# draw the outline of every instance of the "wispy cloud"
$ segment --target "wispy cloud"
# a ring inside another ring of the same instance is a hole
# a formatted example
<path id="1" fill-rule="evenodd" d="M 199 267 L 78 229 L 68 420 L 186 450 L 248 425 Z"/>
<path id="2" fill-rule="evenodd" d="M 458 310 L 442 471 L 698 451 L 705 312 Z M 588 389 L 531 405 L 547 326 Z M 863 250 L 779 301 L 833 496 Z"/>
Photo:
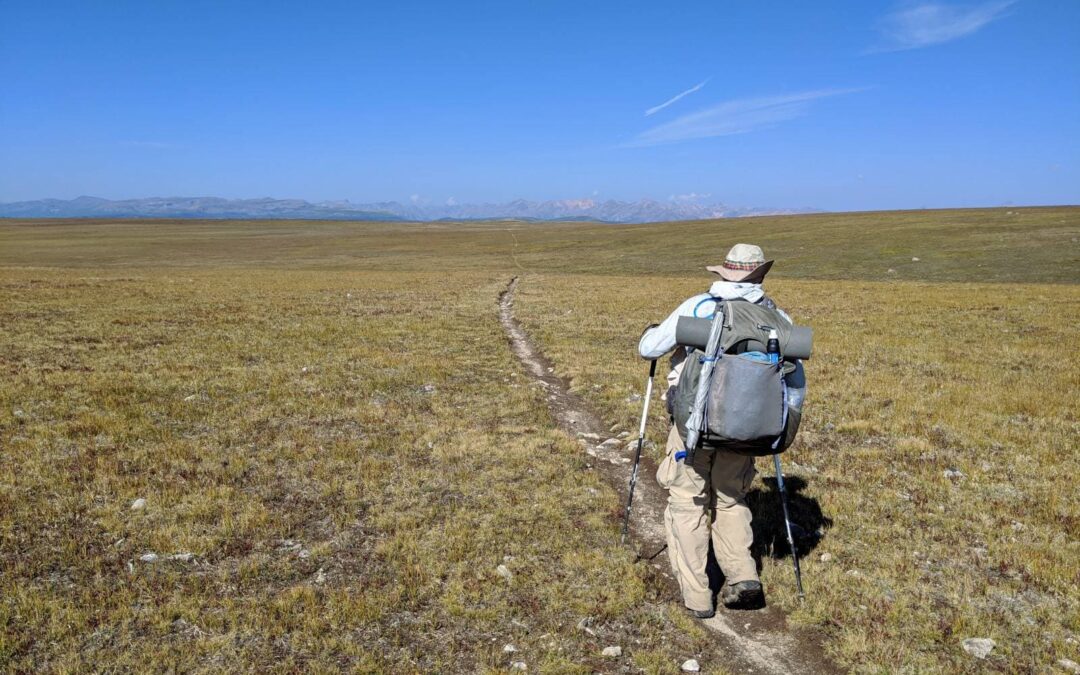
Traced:
<path id="1" fill-rule="evenodd" d="M 910 50 L 945 43 L 974 33 L 993 21 L 1003 16 L 1008 8 L 1017 0 L 994 0 L 977 5 L 963 6 L 932 3 L 914 4 L 885 16 L 881 23 L 881 30 L 884 39 L 882 44 L 871 50 L 876 52 Z"/>
<path id="2" fill-rule="evenodd" d="M 813 101 L 829 97 L 861 91 L 862 89 L 823 89 L 768 97 L 735 99 L 679 117 L 671 121 L 646 130 L 625 145 L 630 147 L 651 146 L 703 138 L 740 134 L 802 116 L 806 113 Z"/>
<path id="3" fill-rule="evenodd" d="M 709 80 L 707 79 L 698 84 L 678 94 L 666 101 L 645 111 L 645 116 L 650 116 L 657 112 L 664 109 L 685 97 L 702 89 L 707 84 Z"/>

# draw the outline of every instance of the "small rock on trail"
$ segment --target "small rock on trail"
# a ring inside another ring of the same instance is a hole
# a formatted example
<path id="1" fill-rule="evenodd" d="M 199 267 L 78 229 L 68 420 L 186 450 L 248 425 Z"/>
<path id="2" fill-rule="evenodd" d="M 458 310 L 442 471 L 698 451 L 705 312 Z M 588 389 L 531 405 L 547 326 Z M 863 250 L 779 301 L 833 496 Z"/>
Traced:
<path id="1" fill-rule="evenodd" d="M 146 506 L 146 499 L 142 498 L 137 498 L 132 502 L 129 509 L 135 511 L 144 509 Z"/>
<path id="2" fill-rule="evenodd" d="M 681 666 L 681 670 L 684 672 L 700 672 L 700 665 L 696 659 L 687 659 Z"/>
<path id="3" fill-rule="evenodd" d="M 613 658 L 622 656 L 622 651 L 621 646 L 608 646 L 602 650 L 602 655 L 606 657 L 611 657 Z"/>

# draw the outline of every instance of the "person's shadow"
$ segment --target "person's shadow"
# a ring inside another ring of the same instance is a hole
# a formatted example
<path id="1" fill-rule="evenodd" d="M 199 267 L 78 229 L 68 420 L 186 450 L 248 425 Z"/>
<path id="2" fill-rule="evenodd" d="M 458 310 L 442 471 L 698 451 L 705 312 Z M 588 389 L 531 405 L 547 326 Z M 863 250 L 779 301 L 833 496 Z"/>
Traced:
<path id="1" fill-rule="evenodd" d="M 791 548 L 788 543 L 782 505 L 775 477 L 765 477 L 761 480 L 764 487 L 756 487 L 747 493 L 745 500 L 752 513 L 753 544 L 751 550 L 759 572 L 762 568 L 762 561 L 764 557 L 783 558 L 791 556 Z M 824 535 L 824 531 L 833 525 L 832 519 L 824 515 L 817 500 L 801 494 L 808 484 L 799 476 L 785 476 L 785 484 L 793 536 L 800 560 L 816 548 Z M 719 592 L 724 580 L 710 545 L 707 571 L 713 593 Z"/>

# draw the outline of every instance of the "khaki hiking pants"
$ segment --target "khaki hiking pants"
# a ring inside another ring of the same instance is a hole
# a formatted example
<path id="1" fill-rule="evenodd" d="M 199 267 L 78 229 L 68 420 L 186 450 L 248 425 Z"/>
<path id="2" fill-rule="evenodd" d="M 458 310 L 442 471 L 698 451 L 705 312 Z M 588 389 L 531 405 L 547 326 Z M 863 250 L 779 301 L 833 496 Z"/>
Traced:
<path id="1" fill-rule="evenodd" d="M 758 579 L 757 568 L 749 550 L 753 539 L 751 525 L 752 515 L 744 500 L 756 473 L 754 458 L 727 452 L 698 451 L 692 467 L 675 460 L 674 454 L 683 449 L 683 441 L 673 424 L 667 442 L 667 455 L 658 468 L 657 479 L 660 485 L 669 491 L 668 504 L 665 514 L 665 525 L 670 562 L 681 589 L 685 606 L 693 610 L 712 610 L 712 597 L 706 572 L 710 535 L 716 558 L 728 584 Z"/>

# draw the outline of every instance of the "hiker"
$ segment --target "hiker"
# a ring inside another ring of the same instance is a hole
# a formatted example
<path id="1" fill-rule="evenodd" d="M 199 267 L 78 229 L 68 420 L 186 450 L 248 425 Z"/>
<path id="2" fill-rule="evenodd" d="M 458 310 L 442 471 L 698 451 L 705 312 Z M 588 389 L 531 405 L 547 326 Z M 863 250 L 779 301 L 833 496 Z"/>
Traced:
<path id="1" fill-rule="evenodd" d="M 667 378 L 669 387 L 661 400 L 666 400 L 673 422 L 666 445 L 666 456 L 657 470 L 657 480 L 669 493 L 664 522 L 671 566 L 679 583 L 686 608 L 698 619 L 714 616 L 713 598 L 706 572 L 710 535 L 716 559 L 725 577 L 720 593 L 721 599 L 728 608 L 756 608 L 764 605 L 764 593 L 750 549 L 752 544 L 751 513 L 744 499 L 756 474 L 754 457 L 725 450 L 698 446 L 691 466 L 680 460 L 684 446 L 672 407 L 675 389 L 686 364 L 687 348 L 679 347 L 671 358 L 672 369 Z M 646 328 L 639 342 L 639 354 L 646 359 L 656 359 L 676 348 L 676 328 L 680 317 L 710 315 L 725 301 L 747 301 L 773 309 L 790 324 L 790 318 L 778 309 L 762 288 L 762 281 L 774 262 L 765 258 L 761 247 L 738 243 L 729 251 L 723 264 L 705 268 L 721 277 L 706 292 L 687 299 L 663 323 Z"/>

